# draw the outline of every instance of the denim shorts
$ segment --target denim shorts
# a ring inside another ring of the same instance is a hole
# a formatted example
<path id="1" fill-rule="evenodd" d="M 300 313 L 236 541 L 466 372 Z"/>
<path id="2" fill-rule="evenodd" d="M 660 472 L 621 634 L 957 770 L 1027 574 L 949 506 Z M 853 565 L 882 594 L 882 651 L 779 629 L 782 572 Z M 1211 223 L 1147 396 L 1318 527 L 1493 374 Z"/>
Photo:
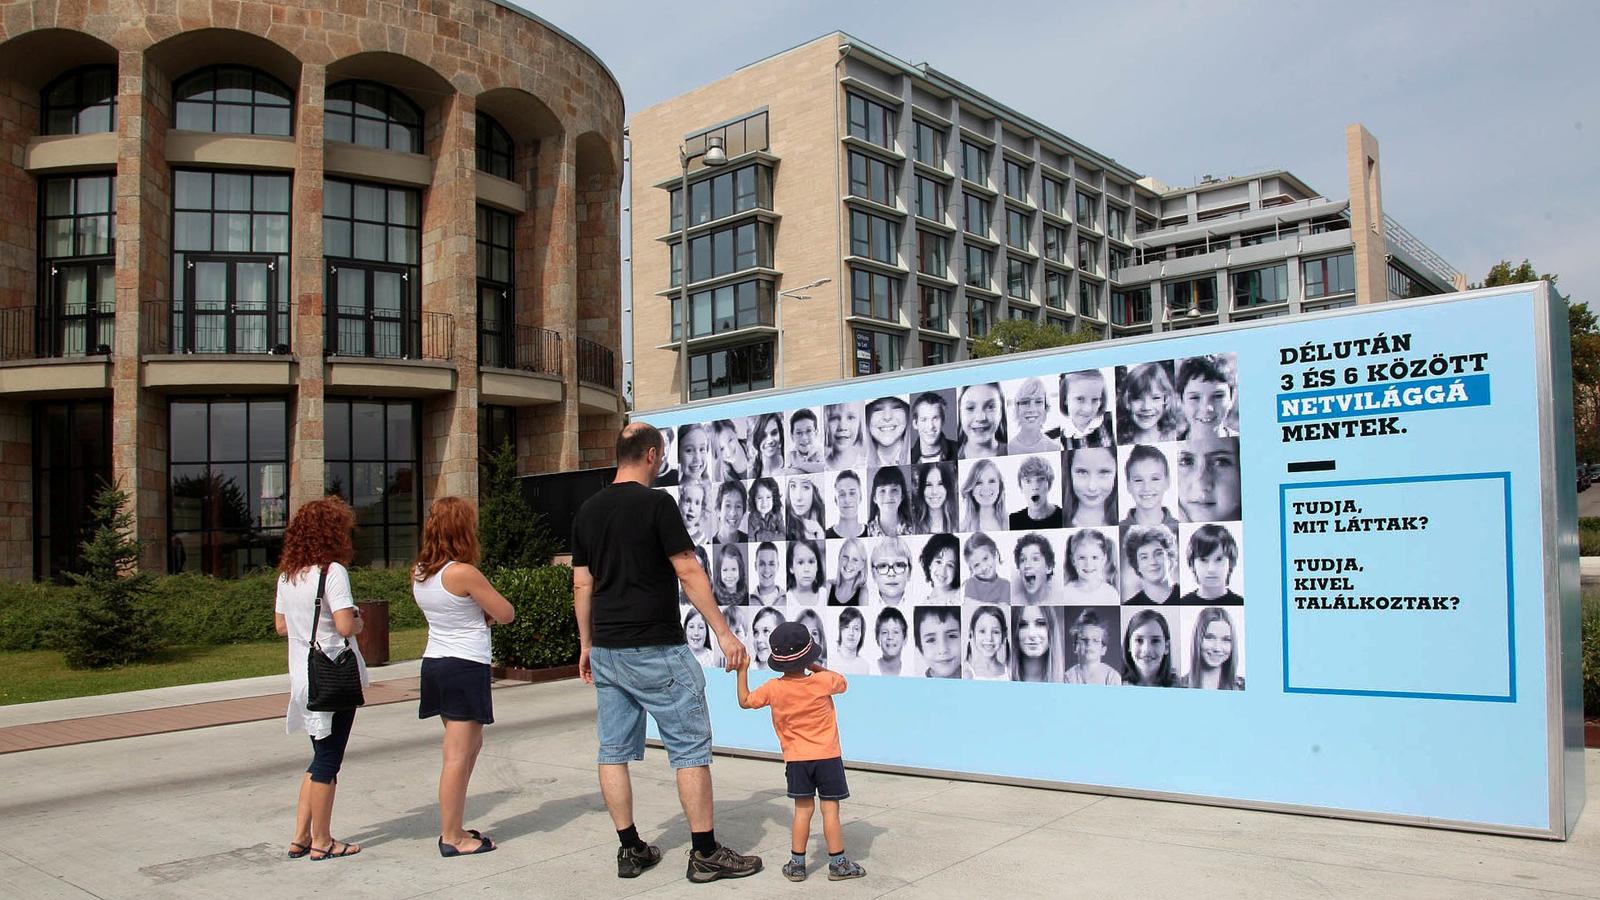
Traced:
<path id="1" fill-rule="evenodd" d="M 705 698 L 705 679 L 701 666 L 685 644 L 624 648 L 591 647 L 590 663 L 597 694 L 598 763 L 619 764 L 644 759 L 646 712 L 655 720 L 672 768 L 707 766 L 711 761 L 711 726 Z"/>

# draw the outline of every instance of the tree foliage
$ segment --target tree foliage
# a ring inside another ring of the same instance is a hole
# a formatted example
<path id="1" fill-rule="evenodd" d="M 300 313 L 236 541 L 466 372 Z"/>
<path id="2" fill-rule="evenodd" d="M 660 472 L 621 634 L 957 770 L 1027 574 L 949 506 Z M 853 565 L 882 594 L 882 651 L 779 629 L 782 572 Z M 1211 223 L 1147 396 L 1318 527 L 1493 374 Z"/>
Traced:
<path id="1" fill-rule="evenodd" d="M 541 517 L 524 499 L 517 479 L 515 451 L 508 440 L 492 454 L 480 502 L 479 521 L 479 537 L 481 548 L 481 567 L 486 573 L 505 568 L 536 568 L 549 563 L 558 548 Z"/>
<path id="2" fill-rule="evenodd" d="M 1527 258 L 1516 264 L 1504 259 L 1491 267 L 1483 282 L 1472 287 L 1485 288 L 1519 284 L 1542 280 L 1550 282 L 1551 287 L 1566 305 L 1571 345 L 1574 415 L 1578 456 L 1585 460 L 1600 459 L 1600 320 L 1586 304 L 1561 293 L 1557 287 L 1558 275 L 1551 273 L 1539 273 Z"/>
<path id="3" fill-rule="evenodd" d="M 974 341 L 971 350 L 972 358 L 983 358 L 1091 342 L 1101 337 L 1097 332 L 1087 329 L 1068 330 L 1027 320 L 1009 319 L 994 324 L 988 334 Z"/>
<path id="4" fill-rule="evenodd" d="M 99 668 L 120 665 L 146 658 L 160 648 L 161 640 L 157 613 L 150 601 L 152 575 L 139 569 L 140 545 L 134 535 L 134 515 L 128 507 L 129 497 L 118 485 L 106 484 L 95 497 L 90 510 L 93 533 L 83 544 L 82 572 L 68 574 L 78 589 L 75 603 L 62 623 L 62 649 L 68 665 L 74 668 Z"/>

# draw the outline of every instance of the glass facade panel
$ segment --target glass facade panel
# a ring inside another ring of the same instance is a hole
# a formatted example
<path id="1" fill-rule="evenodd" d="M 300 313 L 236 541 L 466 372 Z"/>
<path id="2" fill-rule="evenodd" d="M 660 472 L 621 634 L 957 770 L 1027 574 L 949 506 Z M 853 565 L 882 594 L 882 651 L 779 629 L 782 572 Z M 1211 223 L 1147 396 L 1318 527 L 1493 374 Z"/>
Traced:
<path id="1" fill-rule="evenodd" d="M 381 567 L 408 566 L 416 554 L 416 532 L 424 502 L 418 481 L 419 412 L 414 400 L 360 401 L 329 399 L 325 406 L 325 420 L 339 423 L 340 432 L 354 438 L 338 448 L 332 440 L 326 446 L 325 486 L 328 493 L 338 494 L 351 504 L 357 519 L 355 565 Z"/>
<path id="2" fill-rule="evenodd" d="M 690 393 L 692 400 L 771 388 L 773 384 L 773 344 L 769 341 L 716 350 L 692 356 L 690 360 Z"/>
<path id="3" fill-rule="evenodd" d="M 896 129 L 896 112 L 881 104 L 856 93 L 847 93 L 848 133 L 852 136 L 882 147 L 893 149 Z"/>
<path id="4" fill-rule="evenodd" d="M 105 400 L 37 403 L 33 410 L 33 466 L 34 578 L 63 581 L 67 572 L 82 571 L 81 546 L 91 534 L 91 505 L 100 488 L 111 480 L 110 406 Z"/>
<path id="5" fill-rule="evenodd" d="M 85 66 L 68 72 L 47 85 L 41 93 L 40 112 L 41 116 L 40 133 L 44 135 L 65 135 L 112 132 L 116 127 L 117 69 L 111 65 Z"/>
<path id="6" fill-rule="evenodd" d="M 476 169 L 508 180 L 513 178 L 515 146 L 508 132 L 496 119 L 481 111 L 475 114 Z"/>
<path id="7" fill-rule="evenodd" d="M 1232 273 L 1233 291 L 1233 308 L 1240 308 L 1286 302 L 1288 298 L 1288 268 L 1286 262 L 1275 265 L 1253 270 Z"/>
<path id="8" fill-rule="evenodd" d="M 219 65 L 204 68 L 189 74 L 173 86 L 176 124 L 178 129 L 222 133 L 288 136 L 292 130 L 292 90 L 266 72 L 239 65 Z"/>
<path id="9" fill-rule="evenodd" d="M 1304 295 L 1307 300 L 1342 293 L 1355 292 L 1355 280 L 1353 254 L 1347 254 L 1303 261 Z"/>
<path id="10" fill-rule="evenodd" d="M 354 143 L 378 149 L 422 153 L 422 130 L 423 114 L 417 105 L 398 91 L 385 85 L 364 81 L 344 81 L 327 88 L 325 103 L 325 139 Z"/>
<path id="11" fill-rule="evenodd" d="M 923 121 L 914 119 L 913 136 L 913 156 L 917 161 L 934 167 L 943 168 L 945 151 L 945 131 L 942 127 L 931 125 Z"/>
<path id="12" fill-rule="evenodd" d="M 893 321 L 899 321 L 899 295 L 901 280 L 897 277 L 862 269 L 852 269 L 852 308 L 855 315 Z"/>
<path id="13" fill-rule="evenodd" d="M 168 567 L 171 572 L 189 571 L 234 578 L 254 569 L 275 564 L 280 550 L 288 503 L 287 464 L 288 429 L 287 404 L 282 400 L 174 401 L 169 408 L 169 518 Z"/>

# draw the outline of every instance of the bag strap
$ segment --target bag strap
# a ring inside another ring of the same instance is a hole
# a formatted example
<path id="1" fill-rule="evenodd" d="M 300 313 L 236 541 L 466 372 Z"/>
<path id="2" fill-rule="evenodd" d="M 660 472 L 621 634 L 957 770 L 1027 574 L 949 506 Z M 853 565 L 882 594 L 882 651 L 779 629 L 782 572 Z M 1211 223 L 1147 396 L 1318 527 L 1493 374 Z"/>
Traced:
<path id="1" fill-rule="evenodd" d="M 315 599 L 315 610 L 313 624 L 310 634 L 310 647 L 320 651 L 320 645 L 318 639 L 318 634 L 320 622 L 320 613 L 326 585 L 327 567 L 323 566 L 319 571 L 319 577 Z M 348 645 L 348 639 L 345 644 Z"/>

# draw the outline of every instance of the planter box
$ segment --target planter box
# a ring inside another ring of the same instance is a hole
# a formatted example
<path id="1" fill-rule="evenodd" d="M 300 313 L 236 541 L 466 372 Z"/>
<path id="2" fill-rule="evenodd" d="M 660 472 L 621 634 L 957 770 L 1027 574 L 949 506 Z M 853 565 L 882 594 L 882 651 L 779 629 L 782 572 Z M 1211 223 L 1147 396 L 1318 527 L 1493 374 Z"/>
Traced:
<path id="1" fill-rule="evenodd" d="M 356 639 L 363 658 L 369 667 L 385 665 L 389 660 L 390 651 L 389 604 L 385 601 L 362 600 L 356 602 L 363 624 L 363 629 Z"/>
<path id="2" fill-rule="evenodd" d="M 1584 742 L 1586 748 L 1600 749 L 1600 719 L 1586 719 L 1584 726 Z"/>
<path id="3" fill-rule="evenodd" d="M 573 678 L 578 676 L 577 664 L 572 665 L 533 669 L 496 665 L 492 666 L 491 673 L 494 678 L 498 679 L 537 683 Z"/>

